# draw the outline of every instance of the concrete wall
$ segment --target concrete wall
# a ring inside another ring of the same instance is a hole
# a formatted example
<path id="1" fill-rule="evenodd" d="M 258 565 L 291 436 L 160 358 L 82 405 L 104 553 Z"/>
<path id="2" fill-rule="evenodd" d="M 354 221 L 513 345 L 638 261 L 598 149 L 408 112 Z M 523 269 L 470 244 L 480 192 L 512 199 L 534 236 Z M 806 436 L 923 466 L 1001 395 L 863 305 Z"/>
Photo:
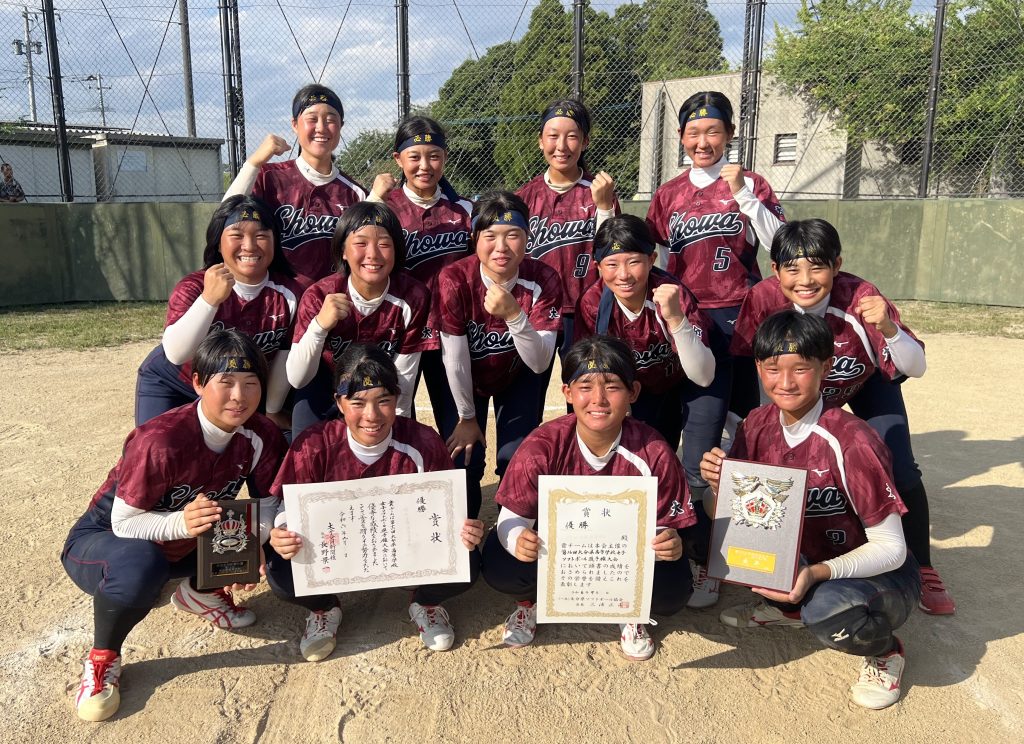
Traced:
<path id="1" fill-rule="evenodd" d="M 25 204 L 0 204 L 0 306 L 104 300 L 164 300 L 180 277 L 200 267 L 206 226 L 216 205 L 208 203 L 70 204 Z M 836 225 L 844 241 L 844 268 L 873 281 L 891 299 L 913 299 L 1024 307 L 1024 241 L 1019 230 L 1024 221 L 1024 200 L 837 201 L 784 200 L 788 220 L 822 217 Z M 623 202 L 623 210 L 644 216 L 649 202 Z M 767 252 L 761 252 L 762 268 L 767 268 Z"/>

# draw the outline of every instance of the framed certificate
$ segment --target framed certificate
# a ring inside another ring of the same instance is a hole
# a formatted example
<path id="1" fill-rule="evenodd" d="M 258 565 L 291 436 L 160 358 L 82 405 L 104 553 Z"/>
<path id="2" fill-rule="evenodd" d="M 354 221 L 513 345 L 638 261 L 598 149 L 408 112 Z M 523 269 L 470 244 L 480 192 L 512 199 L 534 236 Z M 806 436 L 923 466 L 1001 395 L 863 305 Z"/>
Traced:
<path id="1" fill-rule="evenodd" d="M 197 589 L 204 591 L 219 588 L 237 583 L 244 584 L 258 583 L 260 579 L 261 545 L 259 534 L 259 501 L 244 499 L 240 500 L 221 500 L 216 503 L 222 508 L 221 519 L 213 527 L 197 537 Z"/>
<path id="2" fill-rule="evenodd" d="M 464 469 L 425 473 L 405 474 L 326 483 L 285 485 L 283 489 L 288 528 L 303 538 L 302 548 L 291 561 L 296 596 L 336 593 L 377 588 L 417 586 L 427 584 L 466 582 L 470 580 L 469 555 L 460 538 L 467 511 Z"/>
<path id="3" fill-rule="evenodd" d="M 789 592 L 794 584 L 799 560 L 804 514 L 807 473 L 805 469 L 784 467 L 733 459 L 724 459 L 722 466 L 708 561 L 708 575 L 729 582 L 749 586 Z"/>
<path id="4" fill-rule="evenodd" d="M 542 542 L 538 564 L 538 590 L 537 619 L 539 623 L 649 623 L 653 580 L 654 552 L 650 545 L 656 530 L 657 478 L 637 476 L 541 476 L 539 480 L 539 509 L 538 532 Z"/>

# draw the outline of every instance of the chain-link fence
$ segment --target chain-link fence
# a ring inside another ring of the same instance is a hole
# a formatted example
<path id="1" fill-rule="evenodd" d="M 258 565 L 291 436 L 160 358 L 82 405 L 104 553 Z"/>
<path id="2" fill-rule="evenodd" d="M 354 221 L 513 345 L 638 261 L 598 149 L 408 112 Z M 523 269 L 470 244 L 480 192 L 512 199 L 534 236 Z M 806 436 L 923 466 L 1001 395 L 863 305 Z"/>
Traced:
<path id="1" fill-rule="evenodd" d="M 693 92 L 712 89 L 727 93 L 737 113 L 737 135 L 729 155 L 764 175 L 779 194 L 791 198 L 866 198 L 1024 195 L 1024 13 L 1023 0 L 667 0 L 216 0 L 149 0 L 143 5 L 117 0 L 56 0 L 48 22 L 46 0 L 0 1 L 0 32 L 8 39 L 0 54 L 0 151 L 3 197 L 17 197 L 16 180 L 30 201 L 62 199 L 61 160 L 66 163 L 75 200 L 219 200 L 231 169 L 271 131 L 292 140 L 289 106 L 296 89 L 315 80 L 335 88 L 346 106 L 339 167 L 367 186 L 380 170 L 392 170 L 393 130 L 406 105 L 434 116 L 449 129 L 449 178 L 468 197 L 495 187 L 516 188 L 545 167 L 536 141 L 541 109 L 579 87 L 594 119 L 587 167 L 612 173 L 621 198 L 644 197 L 688 165 L 677 134 L 679 105 Z M 51 68 L 58 52 L 67 149 L 59 147 Z"/>

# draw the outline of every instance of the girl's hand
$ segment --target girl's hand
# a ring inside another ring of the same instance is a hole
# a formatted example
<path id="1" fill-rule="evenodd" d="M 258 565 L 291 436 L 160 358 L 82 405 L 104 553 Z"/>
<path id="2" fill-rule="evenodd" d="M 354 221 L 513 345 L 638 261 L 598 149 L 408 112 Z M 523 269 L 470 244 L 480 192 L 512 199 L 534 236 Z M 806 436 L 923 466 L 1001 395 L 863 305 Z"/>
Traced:
<path id="1" fill-rule="evenodd" d="M 722 449 L 716 447 L 704 454 L 700 463 L 700 469 L 701 477 L 708 483 L 713 495 L 717 496 L 719 487 L 721 468 L 722 463 L 727 455 Z"/>
<path id="2" fill-rule="evenodd" d="M 298 553 L 302 546 L 302 539 L 297 533 L 287 530 L 286 526 L 281 527 L 276 527 L 271 530 L 269 542 L 271 546 L 280 556 L 286 560 L 290 560 Z"/>
<path id="3" fill-rule="evenodd" d="M 683 546 L 681 538 L 676 530 L 672 528 L 668 528 L 658 532 L 652 541 L 651 545 L 655 553 L 655 559 L 662 561 L 674 561 L 679 559 L 682 555 Z"/>
<path id="4" fill-rule="evenodd" d="M 483 521 L 472 519 L 466 519 L 463 524 L 461 535 L 462 542 L 467 550 L 473 550 L 482 542 L 485 530 Z"/>
<path id="5" fill-rule="evenodd" d="M 522 313 L 522 309 L 510 292 L 495 282 L 488 288 L 484 298 L 484 309 L 490 314 L 508 322 L 516 319 Z"/>
<path id="6" fill-rule="evenodd" d="M 879 295 L 862 297 L 857 304 L 856 311 L 863 321 L 874 326 L 885 338 L 890 339 L 897 335 L 898 329 L 889 317 L 886 300 Z"/>
<path id="7" fill-rule="evenodd" d="M 534 562 L 538 559 L 541 542 L 539 537 L 536 532 L 526 527 L 518 536 L 515 548 L 515 557 L 520 561 L 529 563 Z"/>
<path id="8" fill-rule="evenodd" d="M 654 289 L 652 297 L 659 309 L 662 317 L 669 329 L 678 328 L 686 319 L 682 311 L 680 287 L 674 284 L 666 283 Z"/>
<path id="9" fill-rule="evenodd" d="M 332 329 L 341 321 L 348 317 L 351 311 L 351 300 L 343 293 L 334 293 L 326 295 L 323 305 L 318 313 L 316 317 L 317 322 L 323 329 L 328 331 Z"/>
<path id="10" fill-rule="evenodd" d="M 242 584 L 236 583 L 227 588 L 231 591 L 250 591 L 258 587 L 258 583 L 248 584 Z M 260 548 L 260 559 L 259 574 L 262 578 L 266 576 L 266 562 L 265 555 L 262 545 Z"/>
<path id="11" fill-rule="evenodd" d="M 216 501 L 207 498 L 204 493 L 199 493 L 195 499 L 185 506 L 184 511 L 185 526 L 192 537 L 198 536 L 210 529 L 214 523 L 220 520 L 222 510 Z"/>
<path id="12" fill-rule="evenodd" d="M 202 293 L 203 299 L 213 307 L 217 307 L 229 298 L 233 290 L 235 279 L 224 263 L 217 263 L 208 268 L 204 274 L 204 287 Z"/>
<path id="13" fill-rule="evenodd" d="M 614 206 L 615 183 L 612 177 L 606 171 L 602 171 L 596 174 L 591 184 L 591 191 L 593 200 L 597 208 L 603 210 L 612 210 Z"/>
<path id="14" fill-rule="evenodd" d="M 372 187 L 372 193 L 382 201 L 384 201 L 389 193 L 397 187 L 398 183 L 397 179 L 389 173 L 384 172 L 377 175 L 374 180 Z"/>
<path id="15" fill-rule="evenodd" d="M 799 603 L 810 589 L 817 583 L 831 578 L 831 570 L 824 564 L 803 565 L 798 574 L 792 590 L 789 593 L 760 588 L 752 588 L 752 591 L 773 601 L 794 604 Z"/>
<path id="16" fill-rule="evenodd" d="M 251 156 L 246 160 L 249 164 L 258 168 L 266 163 L 274 157 L 290 151 L 291 147 L 282 137 L 274 134 L 268 134 Z"/>
<path id="17" fill-rule="evenodd" d="M 737 164 L 726 163 L 722 168 L 720 176 L 729 186 L 731 193 L 735 196 L 743 189 L 745 185 L 742 166 Z"/>
<path id="18" fill-rule="evenodd" d="M 465 461 L 468 465 L 474 447 L 478 441 L 481 447 L 485 446 L 484 436 L 475 418 L 460 420 L 446 443 L 450 454 L 453 459 L 465 450 Z"/>

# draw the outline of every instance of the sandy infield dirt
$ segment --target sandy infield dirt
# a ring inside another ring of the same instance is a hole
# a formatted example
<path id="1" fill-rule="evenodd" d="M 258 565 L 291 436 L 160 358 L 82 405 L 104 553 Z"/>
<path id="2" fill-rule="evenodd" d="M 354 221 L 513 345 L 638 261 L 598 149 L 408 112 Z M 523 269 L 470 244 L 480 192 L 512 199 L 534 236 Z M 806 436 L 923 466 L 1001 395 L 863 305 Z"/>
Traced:
<path id="1" fill-rule="evenodd" d="M 782 627 L 740 632 L 718 622 L 718 609 L 753 597 L 746 588 L 727 586 L 717 609 L 683 612 L 653 629 L 660 649 L 649 663 L 629 662 L 619 654 L 616 626 L 542 626 L 533 647 L 511 650 L 501 645 L 501 626 L 513 603 L 481 582 L 447 605 L 459 636 L 448 654 L 424 650 L 406 613 L 408 593 L 396 590 L 341 595 L 345 615 L 334 656 L 318 664 L 303 663 L 297 647 L 305 611 L 275 600 L 265 584 L 247 599 L 260 618 L 255 626 L 236 633 L 218 630 L 168 604 L 169 591 L 125 643 L 122 707 L 112 720 L 97 725 L 78 721 L 72 706 L 83 655 L 91 644 L 91 600 L 71 583 L 58 561 L 65 535 L 113 464 L 132 425 L 134 374 L 152 342 L 84 352 L 30 352 L 0 356 L 0 497 L 4 518 L 0 571 L 2 586 L 1 742 L 377 742 L 767 742 L 780 741 L 907 742 L 1024 741 L 1024 615 L 1021 611 L 1024 559 L 1020 544 L 1024 498 L 1024 411 L 1018 370 L 1024 368 L 1024 341 L 937 335 L 928 338 L 929 371 L 904 386 L 917 458 L 923 469 L 931 503 L 933 558 L 959 604 L 958 616 L 934 619 L 917 611 L 900 632 L 909 654 L 902 702 L 883 712 L 864 711 L 850 702 L 846 691 L 858 674 L 860 659 L 820 648 L 806 631 Z M 494 519 L 492 477 L 483 518 Z M 563 410 L 552 386 L 547 416 Z"/>

